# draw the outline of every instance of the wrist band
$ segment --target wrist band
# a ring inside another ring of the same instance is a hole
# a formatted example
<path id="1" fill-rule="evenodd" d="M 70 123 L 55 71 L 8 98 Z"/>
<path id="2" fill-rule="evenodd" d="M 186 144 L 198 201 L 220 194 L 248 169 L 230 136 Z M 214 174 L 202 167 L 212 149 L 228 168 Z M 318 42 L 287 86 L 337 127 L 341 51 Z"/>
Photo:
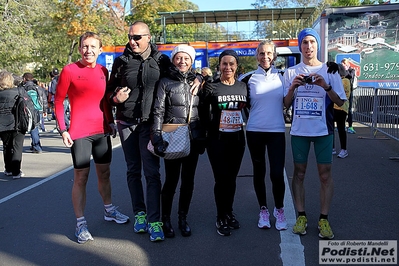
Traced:
<path id="1" fill-rule="evenodd" d="M 326 89 L 324 90 L 327 92 L 332 90 L 332 86 L 330 84 L 329 87 Z"/>

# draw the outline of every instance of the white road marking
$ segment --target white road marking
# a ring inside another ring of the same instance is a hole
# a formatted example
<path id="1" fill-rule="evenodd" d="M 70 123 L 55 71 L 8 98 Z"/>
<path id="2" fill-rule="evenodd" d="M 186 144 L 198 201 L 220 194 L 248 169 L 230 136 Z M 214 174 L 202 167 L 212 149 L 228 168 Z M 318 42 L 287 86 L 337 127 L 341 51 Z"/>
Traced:
<path id="1" fill-rule="evenodd" d="M 288 229 L 280 231 L 280 235 L 281 241 L 280 245 L 281 253 L 281 258 L 284 266 L 304 266 L 305 264 L 304 247 L 301 242 L 300 236 L 292 232 L 292 228 L 296 221 L 296 217 L 294 205 L 286 172 L 284 170 L 285 189 L 284 206 L 284 211 L 287 221 L 288 225 Z"/>

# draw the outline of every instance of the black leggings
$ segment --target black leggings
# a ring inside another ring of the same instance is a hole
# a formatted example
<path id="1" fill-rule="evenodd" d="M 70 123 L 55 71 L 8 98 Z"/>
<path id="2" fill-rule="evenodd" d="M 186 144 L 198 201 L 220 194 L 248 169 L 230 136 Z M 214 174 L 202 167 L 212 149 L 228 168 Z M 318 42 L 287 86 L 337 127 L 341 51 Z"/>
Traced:
<path id="1" fill-rule="evenodd" d="M 266 168 L 266 163 L 265 156 L 267 147 L 270 169 L 270 176 L 272 184 L 272 190 L 276 208 L 282 208 L 284 204 L 285 187 L 284 178 L 285 150 L 286 150 L 285 133 L 283 132 L 257 132 L 247 131 L 246 134 L 247 138 L 247 142 L 251 157 L 253 166 L 253 181 L 254 187 L 260 208 L 263 206 L 267 207 L 266 196 L 266 186 L 265 182 Z"/>
<path id="2" fill-rule="evenodd" d="M 345 121 L 347 114 L 346 112 L 342 110 L 334 109 L 334 120 L 336 123 L 338 131 L 339 138 L 341 146 L 341 149 L 347 149 L 347 137 L 345 127 Z M 334 139 L 333 146 L 334 148 L 335 146 L 335 141 Z"/>
<path id="3" fill-rule="evenodd" d="M 214 190 L 215 201 L 217 209 L 217 215 L 220 219 L 232 213 L 235 193 L 236 189 L 236 179 L 239 171 L 245 148 L 245 139 L 244 134 L 242 131 L 238 133 L 225 133 L 219 138 L 210 140 L 208 144 L 207 151 L 208 156 L 213 172 L 215 181 Z"/>
<path id="4" fill-rule="evenodd" d="M 193 193 L 194 187 L 194 180 L 199 154 L 197 150 L 194 146 L 196 145 L 194 141 L 191 144 L 191 151 L 188 157 L 178 159 L 168 160 L 164 159 L 166 177 L 162 190 L 161 198 L 162 200 L 162 215 L 170 217 L 171 213 L 172 205 L 175 192 L 178 182 L 181 175 L 181 180 L 179 202 L 178 213 L 181 215 L 187 215 L 191 201 Z"/>

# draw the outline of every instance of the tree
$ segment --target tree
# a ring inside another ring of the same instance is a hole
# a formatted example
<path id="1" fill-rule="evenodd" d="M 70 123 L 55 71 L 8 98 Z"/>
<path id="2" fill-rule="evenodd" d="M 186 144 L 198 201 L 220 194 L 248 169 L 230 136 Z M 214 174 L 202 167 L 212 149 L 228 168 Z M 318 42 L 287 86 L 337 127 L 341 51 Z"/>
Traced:
<path id="1" fill-rule="evenodd" d="M 115 45 L 115 42 L 118 41 L 119 35 L 126 33 L 126 26 L 121 18 L 124 16 L 123 7 L 119 4 L 109 0 L 65 0 L 63 1 L 57 2 L 57 11 L 52 15 L 53 19 L 56 23 L 56 27 L 62 32 L 65 32 L 69 44 L 68 59 L 67 63 L 72 62 L 73 54 L 78 43 L 78 39 L 80 35 L 87 31 L 95 32 L 101 35 L 104 43 L 111 45 Z"/>
<path id="2" fill-rule="evenodd" d="M 1 17 L 0 24 L 0 68 L 5 69 L 17 74 L 21 74 L 27 70 L 25 66 L 28 63 L 35 62 L 32 66 L 36 68 L 40 67 L 40 63 L 34 60 L 41 57 L 41 40 L 36 34 L 36 26 L 42 21 L 45 16 L 44 11 L 46 10 L 44 1 L 32 0 L 4 0 L 0 2 L 0 12 Z"/>
<path id="3" fill-rule="evenodd" d="M 297 20 L 280 20 L 257 22 L 254 31 L 259 38 L 270 39 L 277 39 L 296 38 L 299 31 L 305 27 L 309 27 L 314 22 L 311 20 L 295 19 Z M 312 7 L 320 5 L 320 0 L 288 0 L 290 1 L 282 0 L 259 0 L 251 5 L 254 7 L 262 9 L 267 8 L 284 8 L 296 6 L 303 7 Z"/>

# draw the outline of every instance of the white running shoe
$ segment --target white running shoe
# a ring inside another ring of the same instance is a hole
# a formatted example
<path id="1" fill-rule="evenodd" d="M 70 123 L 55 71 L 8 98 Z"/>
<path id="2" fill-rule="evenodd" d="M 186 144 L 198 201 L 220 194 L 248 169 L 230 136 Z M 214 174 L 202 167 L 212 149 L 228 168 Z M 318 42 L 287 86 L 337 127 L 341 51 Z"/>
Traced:
<path id="1" fill-rule="evenodd" d="M 258 227 L 262 229 L 269 229 L 271 227 L 270 222 L 270 215 L 268 209 L 264 206 L 262 206 L 260 211 L 259 216 Z"/>
<path id="2" fill-rule="evenodd" d="M 336 156 L 339 158 L 345 158 L 349 155 L 348 154 L 347 150 L 342 149 L 338 155 Z"/>
<path id="3" fill-rule="evenodd" d="M 273 214 L 276 219 L 276 221 L 275 226 L 277 230 L 286 230 L 288 228 L 286 218 L 284 212 L 284 208 L 282 208 L 278 209 L 274 208 Z"/>

